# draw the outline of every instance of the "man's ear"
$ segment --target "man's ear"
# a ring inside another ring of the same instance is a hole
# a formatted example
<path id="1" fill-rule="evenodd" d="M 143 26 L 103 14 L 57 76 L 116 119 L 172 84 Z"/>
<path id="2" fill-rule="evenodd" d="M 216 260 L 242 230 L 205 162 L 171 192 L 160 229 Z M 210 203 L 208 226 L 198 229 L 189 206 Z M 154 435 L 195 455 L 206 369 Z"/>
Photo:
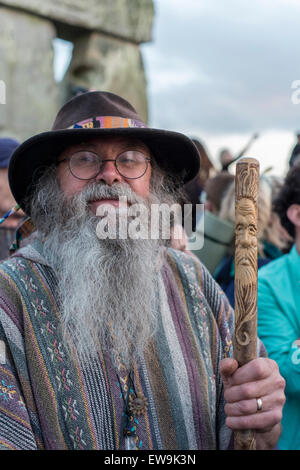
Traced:
<path id="1" fill-rule="evenodd" d="M 292 222 L 295 227 L 300 228 L 300 204 L 293 204 L 288 208 L 287 213 L 287 215 L 288 219 Z"/>

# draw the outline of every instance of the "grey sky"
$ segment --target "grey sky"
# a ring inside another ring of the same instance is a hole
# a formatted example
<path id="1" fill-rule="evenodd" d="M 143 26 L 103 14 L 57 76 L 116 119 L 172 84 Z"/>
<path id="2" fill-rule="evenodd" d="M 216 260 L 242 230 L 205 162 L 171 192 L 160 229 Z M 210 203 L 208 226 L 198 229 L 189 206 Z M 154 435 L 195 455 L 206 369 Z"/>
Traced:
<path id="1" fill-rule="evenodd" d="M 157 0 L 152 44 L 146 44 L 142 48 L 147 72 L 150 113 L 150 121 L 153 126 L 158 127 L 214 133 L 248 133 L 273 129 L 288 130 L 292 132 L 300 127 L 300 105 L 293 105 L 291 99 L 292 92 L 291 85 L 293 81 L 300 78 L 299 54 L 300 50 L 300 1 L 290 0 Z"/>

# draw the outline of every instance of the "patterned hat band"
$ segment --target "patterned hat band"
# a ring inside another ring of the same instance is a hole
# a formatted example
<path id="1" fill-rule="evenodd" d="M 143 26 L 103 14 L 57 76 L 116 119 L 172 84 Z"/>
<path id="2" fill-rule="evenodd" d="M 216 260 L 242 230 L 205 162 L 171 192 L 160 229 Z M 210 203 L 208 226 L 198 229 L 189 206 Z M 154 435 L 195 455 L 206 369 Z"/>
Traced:
<path id="1" fill-rule="evenodd" d="M 119 117 L 117 116 L 95 116 L 97 117 L 92 117 L 76 123 L 67 129 L 92 129 L 101 128 L 105 129 L 120 128 L 147 128 L 144 122 L 137 120 Z"/>

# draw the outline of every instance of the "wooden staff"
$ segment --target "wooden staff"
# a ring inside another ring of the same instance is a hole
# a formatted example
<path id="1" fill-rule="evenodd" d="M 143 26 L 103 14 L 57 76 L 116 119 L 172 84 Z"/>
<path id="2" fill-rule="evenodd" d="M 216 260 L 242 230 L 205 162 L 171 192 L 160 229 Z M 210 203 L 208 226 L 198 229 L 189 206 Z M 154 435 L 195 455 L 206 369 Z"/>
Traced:
<path id="1" fill-rule="evenodd" d="M 252 158 L 243 158 L 236 164 L 235 193 L 235 332 L 233 340 L 234 356 L 240 367 L 257 357 L 257 207 L 259 176 L 259 165 L 258 161 Z M 255 432 L 250 430 L 236 431 L 234 436 L 235 444 L 235 449 L 242 450 L 256 450 L 256 444 Z"/>

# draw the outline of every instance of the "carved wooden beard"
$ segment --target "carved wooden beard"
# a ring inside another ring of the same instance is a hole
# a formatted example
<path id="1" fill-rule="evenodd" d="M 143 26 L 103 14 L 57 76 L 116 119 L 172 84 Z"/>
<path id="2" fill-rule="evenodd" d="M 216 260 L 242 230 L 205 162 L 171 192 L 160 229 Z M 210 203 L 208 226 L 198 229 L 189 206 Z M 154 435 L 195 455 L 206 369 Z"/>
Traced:
<path id="1" fill-rule="evenodd" d="M 246 249 L 240 247 L 236 255 L 236 263 L 239 267 L 236 273 L 236 280 L 241 286 L 246 287 L 249 285 L 256 283 L 257 269 L 256 263 L 257 257 L 257 251 L 256 246 L 251 246 Z"/>

